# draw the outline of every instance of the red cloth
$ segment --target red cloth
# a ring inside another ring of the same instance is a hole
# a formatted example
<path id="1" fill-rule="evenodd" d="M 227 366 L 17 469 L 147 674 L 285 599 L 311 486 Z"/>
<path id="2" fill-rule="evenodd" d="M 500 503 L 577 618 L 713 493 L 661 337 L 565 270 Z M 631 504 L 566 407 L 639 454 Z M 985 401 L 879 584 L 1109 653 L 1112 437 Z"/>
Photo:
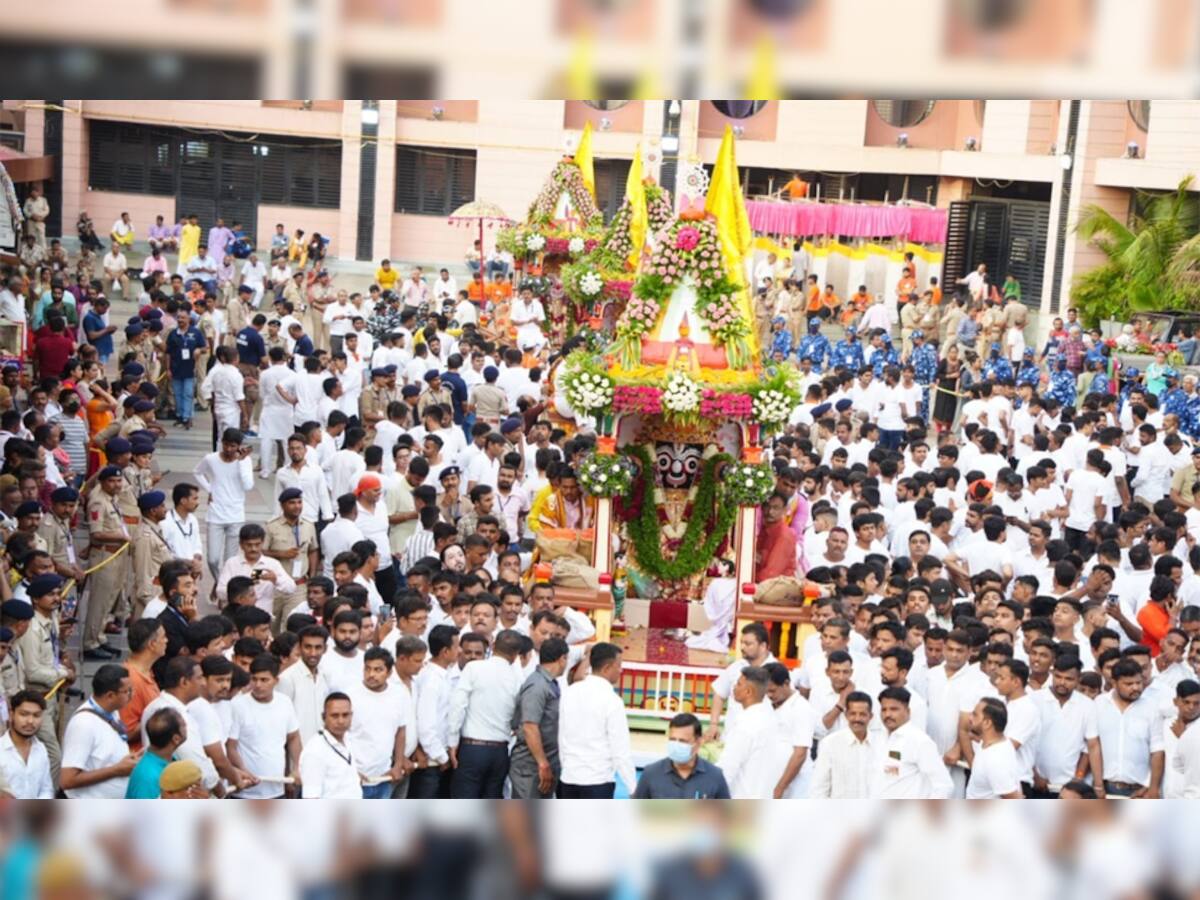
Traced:
<path id="1" fill-rule="evenodd" d="M 796 576 L 796 537 L 786 521 L 782 519 L 774 524 L 764 524 L 760 532 L 758 544 L 759 552 L 759 561 L 756 568 L 755 581 L 762 582 L 777 576 Z"/>
<path id="2" fill-rule="evenodd" d="M 47 325 L 37 331 L 32 353 L 40 377 L 51 376 L 57 378 L 61 376 L 66 362 L 73 355 L 75 348 L 75 341 L 65 333 L 52 333 Z"/>
<path id="3" fill-rule="evenodd" d="M 814 235 L 842 235 L 854 237 L 902 237 L 918 243 L 941 243 L 945 240 L 948 214 L 947 210 L 902 207 L 828 203 L 796 203 L 765 201 L 748 201 L 746 207 L 751 226 L 755 232 L 804 237 Z"/>

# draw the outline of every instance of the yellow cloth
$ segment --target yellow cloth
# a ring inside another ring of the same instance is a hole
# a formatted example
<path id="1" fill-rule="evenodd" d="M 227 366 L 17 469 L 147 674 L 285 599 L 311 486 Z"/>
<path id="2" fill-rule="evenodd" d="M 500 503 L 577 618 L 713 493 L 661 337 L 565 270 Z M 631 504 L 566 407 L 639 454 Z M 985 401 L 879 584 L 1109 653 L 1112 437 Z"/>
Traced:
<path id="1" fill-rule="evenodd" d="M 539 490 L 532 501 L 527 520 L 530 530 L 535 532 L 539 531 L 542 526 L 540 518 L 553 491 L 552 485 L 548 483 Z"/>
<path id="2" fill-rule="evenodd" d="M 582 179 L 590 194 L 595 198 L 595 185 L 594 162 L 592 147 L 592 128 L 589 120 L 585 125 L 579 144 L 574 156 L 575 161 L 580 171 Z"/>
<path id="3" fill-rule="evenodd" d="M 390 268 L 386 270 L 381 267 L 375 272 L 375 280 L 382 291 L 394 290 L 399 274 L 397 270 Z"/>
<path id="4" fill-rule="evenodd" d="M 626 197 L 631 204 L 630 237 L 632 249 L 629 258 L 630 263 L 636 270 L 644 244 L 648 226 L 647 200 L 645 186 L 643 182 L 643 168 L 639 143 L 629 170 L 626 187 Z"/>
<path id="5" fill-rule="evenodd" d="M 738 310 L 744 321 L 752 326 L 756 317 L 750 305 L 749 293 L 744 286 L 744 256 L 752 244 L 753 236 L 739 183 L 732 128 L 727 124 L 717 157 L 705 203 L 705 210 L 716 217 L 718 234 L 726 270 L 730 278 L 743 285 L 737 300 Z M 747 340 L 752 360 L 759 357 L 759 343 L 755 329 L 751 327 Z"/>
<path id="6" fill-rule="evenodd" d="M 181 268 L 193 258 L 197 256 L 201 233 L 200 225 L 189 224 L 182 226 L 179 250 L 179 264 Z"/>

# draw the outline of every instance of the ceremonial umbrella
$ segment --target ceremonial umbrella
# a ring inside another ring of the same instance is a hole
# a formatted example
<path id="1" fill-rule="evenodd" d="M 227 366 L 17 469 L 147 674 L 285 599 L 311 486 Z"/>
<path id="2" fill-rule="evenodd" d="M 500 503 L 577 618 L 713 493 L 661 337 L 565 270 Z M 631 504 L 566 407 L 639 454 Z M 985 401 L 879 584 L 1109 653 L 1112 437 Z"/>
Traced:
<path id="1" fill-rule="evenodd" d="M 448 218 L 449 224 L 469 226 L 477 223 L 481 248 L 480 269 L 482 277 L 486 282 L 486 267 L 483 260 L 483 235 L 484 223 L 488 222 L 488 228 L 493 228 L 497 222 L 502 226 L 513 224 L 513 220 L 509 218 L 502 208 L 495 204 L 485 201 L 476 200 L 463 205 L 452 212 Z"/>

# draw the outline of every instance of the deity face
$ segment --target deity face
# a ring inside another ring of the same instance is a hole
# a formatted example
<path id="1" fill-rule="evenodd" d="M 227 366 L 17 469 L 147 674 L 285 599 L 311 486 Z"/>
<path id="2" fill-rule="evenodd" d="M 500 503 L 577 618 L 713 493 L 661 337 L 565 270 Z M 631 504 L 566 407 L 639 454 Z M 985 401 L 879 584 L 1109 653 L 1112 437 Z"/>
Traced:
<path id="1" fill-rule="evenodd" d="M 656 443 L 656 469 L 660 483 L 666 488 L 687 488 L 691 486 L 701 470 L 703 449 L 701 445 L 666 441 Z"/>

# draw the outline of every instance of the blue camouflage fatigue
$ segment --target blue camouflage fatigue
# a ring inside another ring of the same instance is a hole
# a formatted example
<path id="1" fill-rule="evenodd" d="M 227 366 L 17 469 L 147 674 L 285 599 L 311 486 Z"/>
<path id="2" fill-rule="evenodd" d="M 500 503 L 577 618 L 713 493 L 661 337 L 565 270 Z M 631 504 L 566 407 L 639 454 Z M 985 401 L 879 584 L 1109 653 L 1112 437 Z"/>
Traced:
<path id="1" fill-rule="evenodd" d="M 1060 371 L 1056 369 L 1050 372 L 1049 385 L 1046 395 L 1055 400 L 1062 406 L 1074 406 L 1076 402 L 1076 378 L 1068 369 Z"/>
<path id="2" fill-rule="evenodd" d="M 1041 376 L 1041 371 L 1040 367 L 1033 363 L 1023 363 L 1021 368 L 1016 376 L 1015 383 L 1018 385 L 1027 384 L 1031 385 L 1036 389 L 1040 382 Z"/>
<path id="3" fill-rule="evenodd" d="M 922 388 L 922 396 L 919 415 L 928 423 L 930 407 L 930 386 L 934 381 L 936 377 L 938 362 L 937 352 L 934 347 L 928 344 L 923 344 L 914 348 L 909 361 L 913 368 L 915 380 Z"/>
<path id="4" fill-rule="evenodd" d="M 809 359 L 812 363 L 812 371 L 820 373 L 824 368 L 826 359 L 831 355 L 831 348 L 829 340 L 823 334 L 809 334 L 802 338 L 797 353 L 798 360 Z"/>
<path id="5" fill-rule="evenodd" d="M 1109 392 L 1110 388 L 1110 384 L 1108 376 L 1103 372 L 1097 372 L 1094 376 L 1089 388 L 1089 393 L 1098 394 L 1105 394 Z"/>
<path id="6" fill-rule="evenodd" d="M 872 347 L 868 355 L 868 363 L 871 367 L 875 378 L 882 378 L 885 367 L 899 365 L 899 354 L 891 343 L 885 341 L 884 346 L 880 348 Z"/>
<path id="7" fill-rule="evenodd" d="M 1190 398 L 1180 387 L 1174 387 L 1165 392 L 1160 398 L 1161 408 L 1164 414 L 1174 414 L 1180 417 L 1181 424 Z"/>
<path id="8" fill-rule="evenodd" d="M 1180 422 L 1180 428 L 1189 438 L 1196 439 L 1200 434 L 1200 394 L 1193 394 L 1187 402 L 1183 413 L 1179 414 Z"/>
<path id="9" fill-rule="evenodd" d="M 856 373 L 865 366 L 865 362 L 862 344 L 857 339 L 853 342 L 843 339 L 836 344 L 833 350 L 830 363 L 832 368 L 844 368 Z"/>
<path id="10" fill-rule="evenodd" d="M 994 357 L 985 361 L 983 367 L 983 372 L 985 379 L 998 380 L 1007 380 L 1013 378 L 1013 371 L 1010 361 L 1002 357 Z"/>
<path id="11" fill-rule="evenodd" d="M 773 333 L 773 339 L 771 349 L 772 354 L 776 352 L 781 352 L 785 358 L 790 355 L 792 348 L 792 338 L 791 334 L 788 330 L 784 329 Z"/>

